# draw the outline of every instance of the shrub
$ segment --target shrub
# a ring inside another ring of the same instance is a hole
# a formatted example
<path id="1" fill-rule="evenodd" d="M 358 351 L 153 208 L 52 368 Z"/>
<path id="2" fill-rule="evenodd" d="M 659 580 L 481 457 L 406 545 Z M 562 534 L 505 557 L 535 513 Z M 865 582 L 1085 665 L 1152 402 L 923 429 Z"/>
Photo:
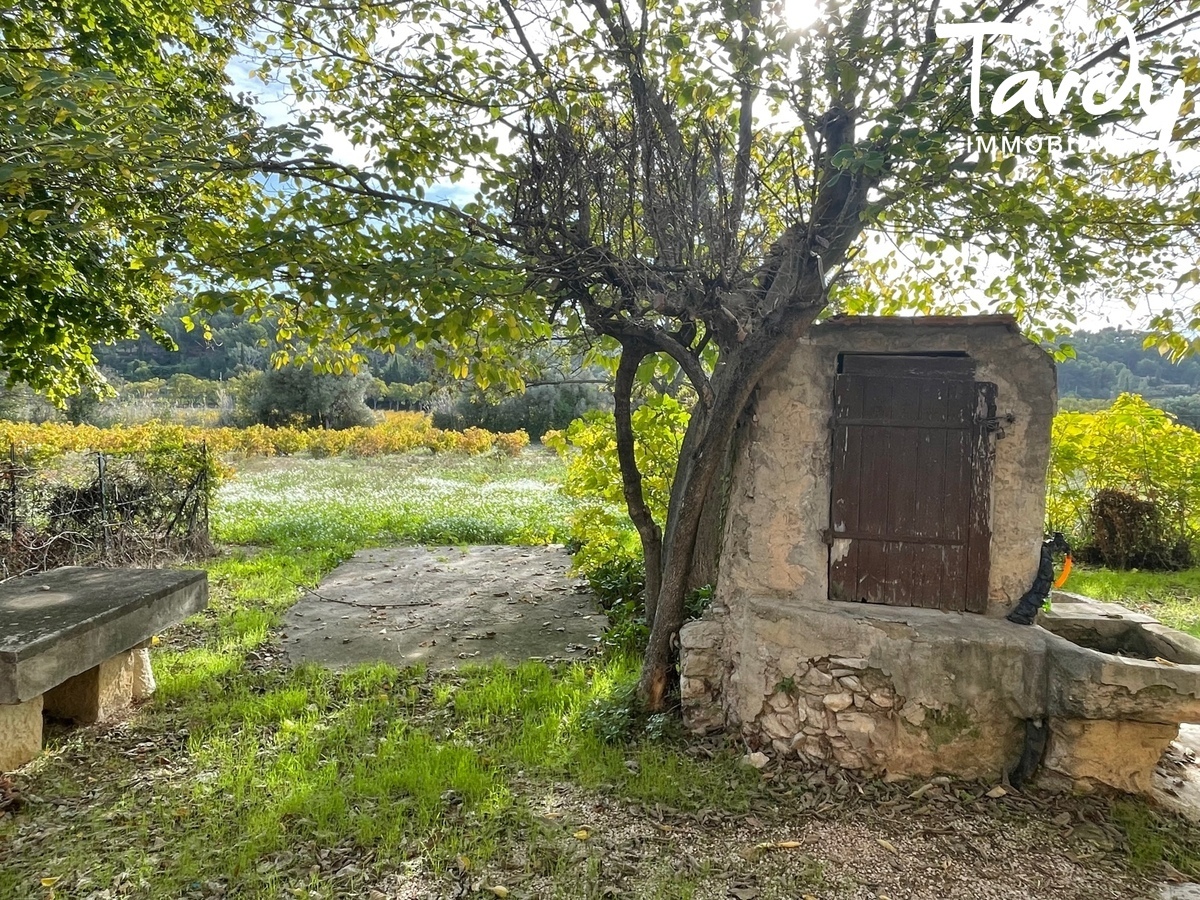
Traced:
<path id="1" fill-rule="evenodd" d="M 1200 534 L 1200 434 L 1179 424 L 1170 415 L 1135 395 L 1123 394 L 1108 409 L 1095 412 L 1060 412 L 1054 421 L 1047 507 L 1049 529 L 1063 531 L 1086 553 L 1090 546 L 1098 557 L 1115 560 L 1126 557 L 1126 565 L 1137 565 L 1132 559 L 1177 559 Z"/>
<path id="2" fill-rule="evenodd" d="M 315 458 L 321 458 L 339 455 L 346 452 L 355 436 L 355 430 L 343 430 L 339 431 L 320 429 L 308 434 L 308 451 Z"/>
<path id="3" fill-rule="evenodd" d="M 497 448 L 510 456 L 517 456 L 530 442 L 530 436 L 523 429 L 508 433 L 500 433 L 495 435 L 495 443 Z"/>
<path id="4" fill-rule="evenodd" d="M 572 543 L 576 548 L 574 563 L 608 611 L 611 626 L 605 637 L 605 645 L 619 651 L 641 652 L 648 637 L 642 600 L 646 577 L 640 541 L 626 511 L 616 446 L 613 414 L 593 412 L 572 423 L 566 431 L 544 434 L 542 442 L 569 459 L 564 492 L 583 501 L 572 519 Z M 689 415 L 685 407 L 674 398 L 662 396 L 637 408 L 631 417 L 635 435 L 635 454 L 643 479 L 643 491 L 652 514 L 660 525 L 664 523 L 676 462 Z"/>
<path id="5" fill-rule="evenodd" d="M 601 386 L 592 384 L 545 384 L 531 387 L 519 395 L 504 398 L 496 402 L 472 393 L 459 397 L 452 407 L 435 413 L 434 423 L 440 427 L 464 429 L 470 426 L 482 427 L 494 432 L 524 431 L 536 440 L 541 440 L 548 430 L 567 428 L 572 421 L 591 411 L 611 408 L 611 397 Z"/>
<path id="6" fill-rule="evenodd" d="M 1092 556 L 1107 567 L 1117 569 L 1180 569 L 1190 566 L 1191 556 L 1187 543 L 1169 536 L 1162 510 L 1156 501 L 1142 499 L 1117 490 L 1104 489 L 1097 492 L 1090 510 L 1090 544 L 1085 548 L 1085 556 Z"/>
<path id="7" fill-rule="evenodd" d="M 624 506 L 623 488 L 616 448 L 614 416 L 610 413 L 592 412 L 573 422 L 565 432 L 550 432 L 543 436 L 543 442 L 568 459 L 568 469 L 564 489 L 569 495 L 601 504 Z M 664 522 L 680 448 L 690 415 L 682 403 L 668 396 L 660 396 L 638 407 L 631 416 L 635 439 L 635 455 L 643 480 L 643 490 L 647 505 L 658 523 Z M 584 540 L 595 537 L 582 519 L 579 539 Z"/>
<path id="8" fill-rule="evenodd" d="M 273 426 L 294 424 L 339 429 L 372 424 L 375 418 L 364 402 L 365 395 L 372 385 L 371 376 L 365 370 L 354 375 L 318 374 L 308 367 L 286 366 L 266 371 L 259 377 L 240 385 L 239 410 L 253 422 Z"/>
<path id="9" fill-rule="evenodd" d="M 494 443 L 494 436 L 489 432 L 479 428 L 471 427 L 462 432 L 459 436 L 457 448 L 471 454 L 477 454 L 490 451 Z"/>
<path id="10" fill-rule="evenodd" d="M 580 721 L 584 728 L 596 735 L 603 743 L 616 745 L 628 742 L 633 737 L 638 717 L 638 706 L 636 692 L 637 684 L 636 679 L 628 679 L 615 685 L 610 693 L 593 698 L 580 714 Z"/>

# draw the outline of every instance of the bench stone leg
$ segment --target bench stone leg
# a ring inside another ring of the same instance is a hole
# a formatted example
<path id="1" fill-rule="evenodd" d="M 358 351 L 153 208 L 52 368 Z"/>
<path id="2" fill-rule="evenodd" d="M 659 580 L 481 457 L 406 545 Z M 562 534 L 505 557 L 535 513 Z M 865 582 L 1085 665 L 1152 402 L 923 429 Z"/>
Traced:
<path id="1" fill-rule="evenodd" d="M 0 705 L 0 772 L 14 770 L 33 759 L 40 753 L 42 744 L 42 720 L 43 698 L 39 696 L 31 700 L 12 705 Z"/>
<path id="2" fill-rule="evenodd" d="M 132 699 L 136 702 L 149 698 L 156 691 L 156 684 L 151 665 L 150 652 L 148 648 L 143 647 L 132 650 L 133 662 Z"/>
<path id="3" fill-rule="evenodd" d="M 133 695 L 136 651 L 125 651 L 86 671 L 74 676 L 43 695 L 45 711 L 53 716 L 71 719 L 80 723 L 94 723 L 105 719 L 130 705 Z"/>

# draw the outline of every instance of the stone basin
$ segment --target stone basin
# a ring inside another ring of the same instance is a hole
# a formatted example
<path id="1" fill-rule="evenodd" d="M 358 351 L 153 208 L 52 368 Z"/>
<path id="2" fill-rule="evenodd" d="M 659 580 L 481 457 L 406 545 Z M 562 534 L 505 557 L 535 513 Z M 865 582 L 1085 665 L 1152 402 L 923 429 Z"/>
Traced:
<path id="1" fill-rule="evenodd" d="M 922 778 L 939 772 L 991 779 L 1038 767 L 1082 787 L 1101 783 L 1128 792 L 1151 792 L 1155 768 L 1184 723 L 1200 723 L 1200 641 L 1120 606 L 1060 593 L 1037 626 L 1020 626 L 992 616 L 846 602 L 784 603 L 769 595 L 736 598 L 744 617 L 734 628 L 712 611 L 681 629 L 681 692 L 685 723 L 695 731 L 711 731 L 736 723 L 749 743 L 774 754 Z"/>
<path id="2" fill-rule="evenodd" d="M 1050 734 L 1044 766 L 1079 781 L 1098 781 L 1129 791 L 1150 792 L 1154 768 L 1178 733 L 1180 724 L 1200 722 L 1200 641 L 1144 615 L 1118 605 L 1058 591 L 1051 596 L 1051 609 L 1038 615 L 1038 624 L 1049 632 L 1047 709 L 1050 719 Z"/>
<path id="3" fill-rule="evenodd" d="M 1065 648 L 1058 641 L 1049 644 L 1049 714 L 1071 718 L 1121 720 L 1168 725 L 1200 722 L 1200 640 L 1166 626 L 1151 617 L 1112 603 L 1106 603 L 1064 592 L 1053 593 L 1050 610 L 1039 613 L 1038 625 L 1073 645 Z"/>
<path id="4" fill-rule="evenodd" d="M 1157 658 L 1182 665 L 1200 665 L 1200 640 L 1164 625 L 1147 615 L 1130 610 L 1117 604 L 1103 602 L 1068 592 L 1054 591 L 1051 598 L 1052 609 L 1039 614 L 1038 625 L 1079 645 L 1106 653 L 1152 660 Z"/>

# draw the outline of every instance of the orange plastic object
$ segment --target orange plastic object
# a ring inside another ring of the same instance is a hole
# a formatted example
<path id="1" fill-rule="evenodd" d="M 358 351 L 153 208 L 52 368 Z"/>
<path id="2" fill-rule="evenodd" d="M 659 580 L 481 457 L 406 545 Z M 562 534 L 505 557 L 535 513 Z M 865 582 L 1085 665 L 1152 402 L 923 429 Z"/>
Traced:
<path id="1" fill-rule="evenodd" d="M 1072 569 L 1072 559 L 1069 554 L 1065 557 L 1062 570 L 1059 576 L 1052 586 L 1055 588 L 1061 588 L 1066 581 Z"/>

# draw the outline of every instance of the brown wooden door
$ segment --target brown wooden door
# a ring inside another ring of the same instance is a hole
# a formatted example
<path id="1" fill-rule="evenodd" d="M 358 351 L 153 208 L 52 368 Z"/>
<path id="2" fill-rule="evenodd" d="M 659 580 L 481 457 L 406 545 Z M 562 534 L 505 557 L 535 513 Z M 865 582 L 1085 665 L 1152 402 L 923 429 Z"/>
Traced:
<path id="1" fill-rule="evenodd" d="M 830 599 L 981 612 L 986 608 L 990 534 L 989 512 L 992 459 L 989 421 L 995 421 L 995 385 L 975 382 L 973 363 L 966 357 L 845 355 L 836 381 L 830 539 Z"/>

